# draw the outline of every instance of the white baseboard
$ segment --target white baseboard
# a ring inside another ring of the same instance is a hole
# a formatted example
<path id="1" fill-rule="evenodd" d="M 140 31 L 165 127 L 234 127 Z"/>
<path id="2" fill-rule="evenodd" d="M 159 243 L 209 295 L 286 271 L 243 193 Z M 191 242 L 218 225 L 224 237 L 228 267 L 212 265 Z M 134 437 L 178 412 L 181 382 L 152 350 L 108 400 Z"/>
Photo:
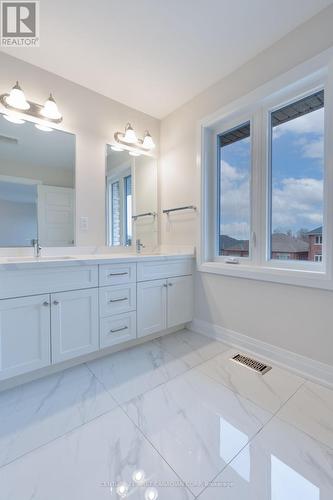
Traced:
<path id="1" fill-rule="evenodd" d="M 257 355 L 264 360 L 268 361 L 287 369 L 305 378 L 327 386 L 333 389 L 333 366 L 328 365 L 312 359 L 259 340 L 252 338 L 240 333 L 195 318 L 187 327 L 196 332 L 221 341 L 231 346 Z"/>

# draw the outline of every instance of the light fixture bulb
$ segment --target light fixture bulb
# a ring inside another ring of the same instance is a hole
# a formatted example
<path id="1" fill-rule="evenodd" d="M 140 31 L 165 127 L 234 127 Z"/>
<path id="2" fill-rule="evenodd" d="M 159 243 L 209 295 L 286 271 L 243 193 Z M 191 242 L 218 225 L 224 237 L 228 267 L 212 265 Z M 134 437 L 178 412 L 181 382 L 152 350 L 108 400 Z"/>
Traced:
<path id="1" fill-rule="evenodd" d="M 142 484 L 145 479 L 145 472 L 142 470 L 135 470 L 132 476 L 133 481 L 138 484 Z"/>
<path id="2" fill-rule="evenodd" d="M 121 498 L 125 498 L 126 497 L 129 490 L 129 487 L 127 483 L 125 482 L 121 482 L 117 485 L 116 492 Z"/>
<path id="3" fill-rule="evenodd" d="M 141 153 L 137 151 L 129 151 L 129 155 L 131 156 L 138 157 L 142 154 Z"/>
<path id="4" fill-rule="evenodd" d="M 7 113 L 9 114 L 4 114 L 3 117 L 8 121 L 15 124 L 23 124 L 26 122 L 20 116 L 15 114 L 16 113 Z"/>
<path id="5" fill-rule="evenodd" d="M 50 127 L 46 125 L 42 124 L 35 124 L 35 127 L 40 130 L 46 132 L 50 132 L 54 130 Z"/>
<path id="6" fill-rule="evenodd" d="M 158 492 L 156 488 L 152 487 L 150 488 L 148 488 L 145 492 L 145 500 L 156 500 L 158 497 Z"/>
<path id="7" fill-rule="evenodd" d="M 48 99 L 45 103 L 44 106 L 40 112 L 41 115 L 49 119 L 57 120 L 62 118 L 62 116 L 58 109 L 57 105 L 52 95 L 51 93 Z"/>
<path id="8" fill-rule="evenodd" d="M 11 90 L 9 96 L 6 97 L 5 100 L 8 105 L 16 109 L 23 110 L 27 110 L 30 108 L 30 104 L 28 103 L 22 90 L 18 82 L 18 80 L 15 85 Z"/>
<path id="9" fill-rule="evenodd" d="M 145 133 L 144 139 L 142 145 L 143 147 L 147 149 L 151 149 L 155 148 L 155 144 L 148 130 L 146 130 Z"/>
<path id="10" fill-rule="evenodd" d="M 128 143 L 135 143 L 137 142 L 137 138 L 133 128 L 132 127 L 130 123 L 127 123 L 125 130 L 124 141 Z"/>
<path id="11" fill-rule="evenodd" d="M 111 149 L 114 151 L 119 152 L 121 152 L 125 150 L 119 146 L 115 145 L 111 145 Z"/>

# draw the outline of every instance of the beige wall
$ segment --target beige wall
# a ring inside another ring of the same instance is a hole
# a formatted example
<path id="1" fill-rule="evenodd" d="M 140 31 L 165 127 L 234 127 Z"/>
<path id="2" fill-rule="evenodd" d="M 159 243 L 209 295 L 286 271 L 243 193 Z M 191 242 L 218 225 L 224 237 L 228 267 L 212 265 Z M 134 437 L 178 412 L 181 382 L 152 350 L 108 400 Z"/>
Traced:
<path id="1" fill-rule="evenodd" d="M 196 318 L 216 324 L 329 364 L 333 365 L 332 305 L 333 301 L 333 292 L 267 283 L 200 273 L 196 280 Z M 329 7 L 252 60 L 228 77 L 222 80 L 164 119 L 161 125 L 160 200 L 162 208 L 197 203 L 198 179 L 196 168 L 196 139 L 197 121 L 277 76 L 289 70 L 333 45 L 333 7 Z M 172 223 L 168 224 L 166 218 L 162 219 L 161 242 L 166 245 L 183 244 L 196 244 L 197 217 L 191 213 L 173 217 Z"/>
<path id="2" fill-rule="evenodd" d="M 0 52 L 0 93 L 6 92 L 12 87 L 16 80 L 19 80 L 29 100 L 41 103 L 45 101 L 50 91 L 52 91 L 63 114 L 64 120 L 61 127 L 66 130 L 76 134 L 76 216 L 77 222 L 81 216 L 89 217 L 89 231 L 81 231 L 77 223 L 77 245 L 105 245 L 105 144 L 113 140 L 113 135 L 116 130 L 123 130 L 129 120 L 139 135 L 143 135 L 145 129 L 149 129 L 151 134 L 158 146 L 159 140 L 159 128 L 160 124 L 158 120 L 48 72 Z"/>

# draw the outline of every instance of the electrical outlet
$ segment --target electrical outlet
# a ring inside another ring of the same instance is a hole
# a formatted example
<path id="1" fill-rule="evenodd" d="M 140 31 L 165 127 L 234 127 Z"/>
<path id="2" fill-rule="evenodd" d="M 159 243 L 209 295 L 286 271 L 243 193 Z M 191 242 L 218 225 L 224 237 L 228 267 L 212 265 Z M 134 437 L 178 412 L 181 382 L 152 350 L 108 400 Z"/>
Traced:
<path id="1" fill-rule="evenodd" d="M 83 231 L 87 231 L 88 229 L 88 217 L 86 217 L 82 216 L 81 218 L 80 216 L 80 230 Z"/>

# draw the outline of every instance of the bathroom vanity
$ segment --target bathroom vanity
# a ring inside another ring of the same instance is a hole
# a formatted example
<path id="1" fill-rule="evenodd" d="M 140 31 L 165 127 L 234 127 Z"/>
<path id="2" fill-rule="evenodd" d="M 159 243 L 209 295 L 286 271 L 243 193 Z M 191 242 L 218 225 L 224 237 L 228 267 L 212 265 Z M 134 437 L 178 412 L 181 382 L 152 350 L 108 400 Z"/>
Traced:
<path id="1" fill-rule="evenodd" d="M 43 375 L 48 373 L 46 367 L 69 366 L 71 361 L 82 362 L 96 354 L 106 353 L 115 348 L 125 348 L 131 343 L 139 342 L 162 334 L 191 321 L 193 313 L 193 257 L 189 255 L 133 255 L 118 257 L 96 255 L 37 259 L 1 259 L 0 268 L 0 382 L 37 371 Z"/>

